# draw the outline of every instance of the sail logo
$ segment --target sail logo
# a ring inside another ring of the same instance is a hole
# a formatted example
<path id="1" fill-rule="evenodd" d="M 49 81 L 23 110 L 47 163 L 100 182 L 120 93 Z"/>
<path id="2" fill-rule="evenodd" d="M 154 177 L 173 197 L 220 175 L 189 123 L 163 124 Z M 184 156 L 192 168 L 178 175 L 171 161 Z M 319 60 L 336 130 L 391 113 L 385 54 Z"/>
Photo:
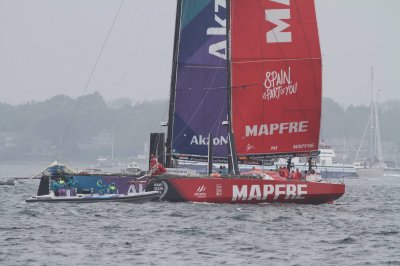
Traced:
<path id="1" fill-rule="evenodd" d="M 274 185 L 270 184 L 266 184 L 264 185 L 253 185 L 249 186 L 247 185 L 243 185 L 240 187 L 237 185 L 233 185 L 232 190 L 232 202 L 243 201 L 250 201 L 254 200 L 261 201 L 266 201 L 267 199 L 275 201 L 279 199 L 293 200 L 304 199 L 307 194 L 307 184 L 278 184 Z"/>
<path id="2" fill-rule="evenodd" d="M 248 152 L 255 149 L 255 146 L 250 144 L 247 144 L 245 150 L 246 148 L 247 153 Z"/>
<path id="3" fill-rule="evenodd" d="M 313 143 L 310 143 L 306 144 L 297 144 L 293 145 L 293 149 L 310 149 L 315 148 L 315 144 Z"/>
<path id="4" fill-rule="evenodd" d="M 266 21 L 271 23 L 275 25 L 275 27 L 266 33 L 266 39 L 267 43 L 288 43 L 292 42 L 292 33 L 285 31 L 290 25 L 283 20 L 291 19 L 290 4 L 290 0 L 271 0 L 271 2 L 275 2 L 284 5 L 288 6 L 290 8 L 282 9 L 277 9 L 265 10 L 265 17 Z"/>
<path id="5" fill-rule="evenodd" d="M 128 192 L 126 193 L 131 194 L 133 194 L 140 193 L 145 191 L 144 187 L 142 183 L 139 183 L 138 185 L 138 189 L 135 188 L 137 187 L 133 184 L 132 183 L 128 189 Z"/>
<path id="6" fill-rule="evenodd" d="M 203 145 L 208 146 L 209 142 L 209 138 L 201 135 L 198 136 L 194 135 L 191 140 L 190 145 Z M 228 137 L 225 137 L 221 136 L 218 138 L 213 138 L 212 142 L 214 146 L 228 145 Z"/>
<path id="7" fill-rule="evenodd" d="M 195 197 L 200 198 L 206 198 L 207 196 L 206 192 L 206 188 L 203 184 L 201 187 L 200 185 L 194 194 Z"/>
<path id="8" fill-rule="evenodd" d="M 168 184 L 164 181 L 159 182 L 161 183 L 155 183 L 154 186 L 154 191 L 159 191 L 161 193 L 160 198 L 161 199 L 163 199 L 167 193 L 168 191 Z"/>
<path id="9" fill-rule="evenodd" d="M 201 186 L 199 186 L 196 192 L 198 193 L 202 193 L 206 191 L 206 187 L 203 185 Z"/>
<path id="10" fill-rule="evenodd" d="M 221 197 L 223 196 L 223 188 L 222 184 L 216 184 L 216 196 Z"/>
<path id="11" fill-rule="evenodd" d="M 265 136 L 277 134 L 282 135 L 287 133 L 291 134 L 296 133 L 303 133 L 308 131 L 308 127 L 309 121 L 300 121 L 298 122 L 285 122 L 277 124 L 278 123 L 269 124 L 255 125 L 249 126 L 251 125 L 246 125 L 245 128 L 245 136 L 248 137 L 252 137 Z"/>
<path id="12" fill-rule="evenodd" d="M 226 0 L 215 0 L 214 9 L 215 14 L 214 17 L 214 21 L 216 22 L 217 26 L 208 28 L 207 31 L 207 35 L 210 36 L 224 36 L 225 40 L 215 43 L 211 44 L 209 47 L 209 54 L 225 60 L 227 59 L 227 44 L 226 37 L 227 33 L 226 24 L 227 24 L 226 19 L 227 18 L 223 19 L 218 15 L 221 10 L 225 10 L 225 14 L 226 12 Z"/>
<path id="13" fill-rule="evenodd" d="M 277 100 L 284 96 L 295 95 L 298 91 L 298 83 L 293 81 L 291 77 L 291 69 L 289 66 L 287 70 L 282 69 L 279 71 L 267 71 L 265 75 L 265 79 L 263 84 L 265 89 L 263 95 L 263 99 L 269 101 L 274 99 Z"/>

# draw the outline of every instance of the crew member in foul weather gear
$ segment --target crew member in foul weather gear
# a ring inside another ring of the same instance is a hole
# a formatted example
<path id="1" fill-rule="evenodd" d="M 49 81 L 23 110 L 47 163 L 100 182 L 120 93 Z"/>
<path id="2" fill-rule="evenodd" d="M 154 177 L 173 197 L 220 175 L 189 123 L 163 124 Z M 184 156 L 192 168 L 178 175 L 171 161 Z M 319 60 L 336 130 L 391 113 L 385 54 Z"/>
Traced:
<path id="1" fill-rule="evenodd" d="M 228 175 L 228 169 L 224 166 L 222 166 L 221 175 L 226 176 Z"/>
<path id="2" fill-rule="evenodd" d="M 59 182 L 58 182 L 60 186 L 60 188 L 65 188 L 66 186 L 65 181 L 63 179 L 59 179 Z"/>
<path id="3" fill-rule="evenodd" d="M 117 188 L 115 184 L 116 183 L 111 183 L 109 186 L 109 193 L 111 194 L 115 194 L 117 190 Z"/>
<path id="4" fill-rule="evenodd" d="M 293 169 L 292 172 L 290 174 L 290 179 L 294 180 L 298 179 L 296 177 L 296 173 Z"/>
<path id="5" fill-rule="evenodd" d="M 97 184 L 98 189 L 98 193 L 101 195 L 104 194 L 105 185 L 103 184 L 102 180 L 99 179 L 96 184 Z"/>
<path id="6" fill-rule="evenodd" d="M 282 171 L 282 167 L 279 167 L 279 169 L 277 169 L 278 174 L 282 177 L 283 175 Z"/>
<path id="7" fill-rule="evenodd" d="M 302 178 L 303 180 L 303 177 L 300 170 L 298 169 L 300 168 L 296 168 L 296 178 L 300 181 Z"/>
<path id="8" fill-rule="evenodd" d="M 166 173 L 166 170 L 161 163 L 158 162 L 155 156 L 153 156 L 150 162 L 150 172 L 151 176 L 157 176 Z"/>
<path id="9" fill-rule="evenodd" d="M 59 188 L 58 191 L 58 195 L 61 196 L 66 196 L 66 186 L 65 182 L 61 177 L 58 181 Z"/>
<path id="10" fill-rule="evenodd" d="M 152 153 L 150 161 L 150 167 L 148 168 L 152 169 L 157 163 L 157 159 L 156 158 Z"/>
<path id="11" fill-rule="evenodd" d="M 59 183 L 55 180 L 51 180 L 51 185 L 50 187 L 53 192 L 54 190 L 55 195 L 58 195 L 58 191 L 60 188 L 60 187 Z"/>
<path id="12" fill-rule="evenodd" d="M 74 178 L 72 176 L 67 182 L 66 184 L 68 188 L 76 188 L 77 186 L 77 184 Z"/>
<path id="13" fill-rule="evenodd" d="M 282 168 L 282 175 L 280 175 L 284 178 L 288 178 L 289 176 L 289 170 L 287 168 L 283 167 Z"/>
<path id="14" fill-rule="evenodd" d="M 75 177 L 70 177 L 68 181 L 66 183 L 67 188 L 70 190 L 70 196 L 76 196 L 77 190 L 77 183 L 75 179 L 73 178 Z"/>

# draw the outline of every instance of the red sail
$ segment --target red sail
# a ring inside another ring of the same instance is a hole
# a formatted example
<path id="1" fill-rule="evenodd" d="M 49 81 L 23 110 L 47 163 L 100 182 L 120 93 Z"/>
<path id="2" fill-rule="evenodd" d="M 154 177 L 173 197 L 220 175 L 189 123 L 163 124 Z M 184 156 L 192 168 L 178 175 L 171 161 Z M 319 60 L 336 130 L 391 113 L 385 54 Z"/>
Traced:
<path id="1" fill-rule="evenodd" d="M 231 27 L 232 115 L 233 119 L 232 123 L 238 155 L 268 155 L 284 153 L 307 153 L 318 150 L 321 109 L 322 87 L 322 75 L 321 56 L 316 19 L 314 0 L 231 0 Z"/>

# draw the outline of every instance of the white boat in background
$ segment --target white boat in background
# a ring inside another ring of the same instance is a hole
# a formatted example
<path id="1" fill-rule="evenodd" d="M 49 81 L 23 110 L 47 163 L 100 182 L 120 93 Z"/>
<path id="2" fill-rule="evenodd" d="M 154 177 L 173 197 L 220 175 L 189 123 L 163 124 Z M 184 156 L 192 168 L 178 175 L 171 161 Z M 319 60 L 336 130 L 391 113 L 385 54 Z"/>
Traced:
<path id="1" fill-rule="evenodd" d="M 383 177 L 384 173 L 383 155 L 382 148 L 380 131 L 379 114 L 379 106 L 377 98 L 374 94 L 374 79 L 373 68 L 371 71 L 371 93 L 370 116 L 358 150 L 355 159 L 354 165 L 356 169 L 357 175 L 361 177 Z M 370 142 L 368 148 L 368 153 L 367 157 L 361 160 L 358 159 L 362 147 L 366 136 L 369 131 Z"/>
<path id="2" fill-rule="evenodd" d="M 338 163 L 335 158 L 336 158 L 335 152 L 333 148 L 328 144 L 324 143 L 319 143 L 319 149 L 320 155 L 312 160 L 312 165 L 314 169 L 318 169 L 320 173 L 323 178 L 334 178 L 353 177 L 357 177 L 356 169 L 353 164 Z M 295 170 L 297 168 L 303 172 L 309 169 L 307 158 L 306 158 L 293 157 L 291 162 Z M 285 160 L 278 160 L 275 164 L 279 166 L 285 166 L 288 162 Z"/>
<path id="3" fill-rule="evenodd" d="M 143 172 L 138 163 L 134 162 L 128 164 L 126 170 L 125 168 L 124 173 L 130 174 L 134 174 L 138 175 L 142 173 Z"/>

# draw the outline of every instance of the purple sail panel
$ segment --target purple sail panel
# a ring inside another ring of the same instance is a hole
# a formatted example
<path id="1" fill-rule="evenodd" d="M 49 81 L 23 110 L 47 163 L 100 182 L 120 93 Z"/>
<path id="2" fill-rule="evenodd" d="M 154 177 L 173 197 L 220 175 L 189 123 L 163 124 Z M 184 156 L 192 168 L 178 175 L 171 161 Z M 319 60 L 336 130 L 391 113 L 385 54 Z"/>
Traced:
<path id="1" fill-rule="evenodd" d="M 226 34 L 226 2 L 210 0 L 183 0 L 182 7 L 179 48 L 178 55 L 177 78 L 175 100 L 175 109 L 173 127 L 173 141 L 172 146 L 173 154 L 207 156 L 208 134 L 213 135 L 214 156 L 221 157 L 227 157 L 228 130 L 221 123 L 227 119 L 228 106 L 227 101 L 227 85 Z"/>

